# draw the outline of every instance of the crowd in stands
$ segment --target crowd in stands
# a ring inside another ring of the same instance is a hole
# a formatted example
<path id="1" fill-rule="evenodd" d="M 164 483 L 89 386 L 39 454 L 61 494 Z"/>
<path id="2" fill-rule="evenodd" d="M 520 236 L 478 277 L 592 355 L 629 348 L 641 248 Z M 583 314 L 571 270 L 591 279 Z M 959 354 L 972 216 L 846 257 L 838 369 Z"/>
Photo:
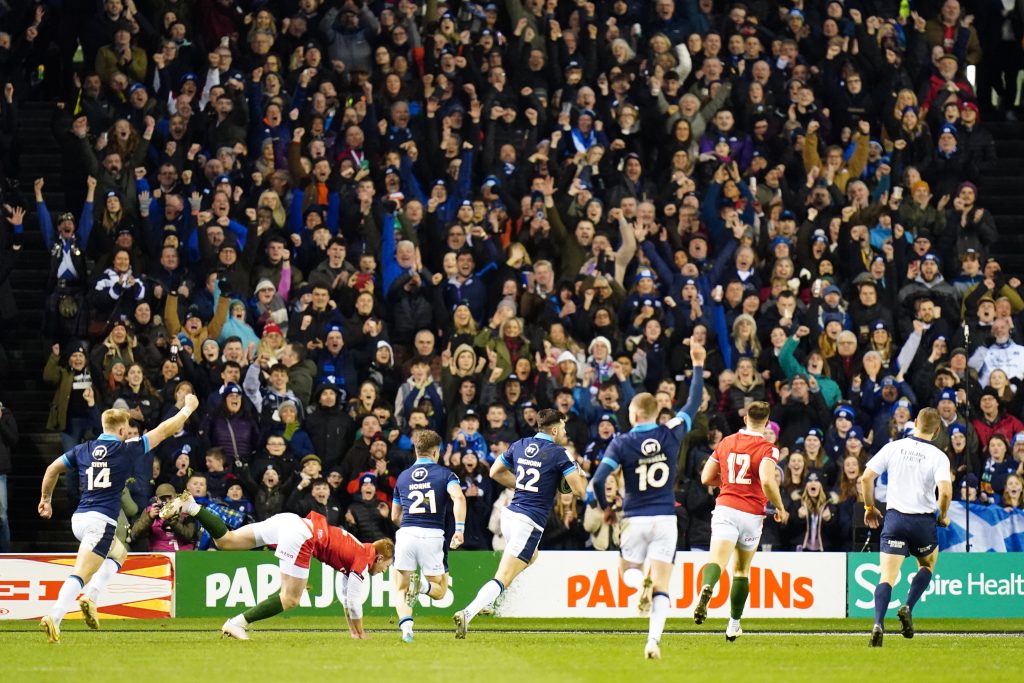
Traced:
<path id="1" fill-rule="evenodd" d="M 850 550 L 861 496 L 855 483 L 871 453 L 904 434 L 920 407 L 937 406 L 945 423 L 935 443 L 949 454 L 957 498 L 1024 509 L 1022 281 L 999 266 L 997 225 L 979 186 L 997 158 L 986 117 L 1015 118 L 1022 31 L 1022 2 L 901 1 L 505 0 L 497 4 L 399 0 L 107 0 L 73 27 L 48 3 L 8 20 L 11 64 L 32 65 L 31 55 L 59 41 L 62 65 L 53 129 L 64 159 L 65 213 L 47 208 L 44 180 L 34 183 L 37 225 L 19 210 L 8 216 L 15 249 L 27 230 L 40 230 L 51 257 L 44 336 L 53 349 L 42 375 L 55 389 L 49 423 L 67 448 L 97 431 L 103 408 L 127 408 L 141 433 L 172 413 L 193 392 L 203 408 L 135 473 L 125 495 L 125 528 L 135 548 L 207 548 L 210 539 L 195 522 L 161 523 L 152 506 L 184 489 L 215 506 L 231 527 L 283 511 L 318 512 L 367 541 L 395 534 L 389 511 L 396 476 L 412 462 L 411 430 L 433 428 L 445 438 L 444 460 L 459 476 L 468 500 L 465 549 L 502 548 L 497 515 L 512 495 L 488 477 L 489 464 L 514 440 L 533 434 L 538 408 L 554 407 L 566 415 L 571 454 L 592 473 L 614 434 L 629 430 L 628 403 L 639 392 L 652 392 L 669 420 L 687 399 L 691 339 L 708 347 L 702 410 L 678 456 L 680 548 L 707 548 L 715 491 L 700 484 L 699 471 L 719 440 L 741 427 L 746 405 L 766 399 L 773 407 L 770 435 L 784 455 L 778 473 L 792 517 L 788 526 L 767 522 L 763 545 L 774 550 Z M 541 548 L 617 549 L 622 514 L 619 486 L 611 480 L 607 512 L 565 495 L 556 500 Z M 66 41 L 81 40 L 81 66 Z"/>

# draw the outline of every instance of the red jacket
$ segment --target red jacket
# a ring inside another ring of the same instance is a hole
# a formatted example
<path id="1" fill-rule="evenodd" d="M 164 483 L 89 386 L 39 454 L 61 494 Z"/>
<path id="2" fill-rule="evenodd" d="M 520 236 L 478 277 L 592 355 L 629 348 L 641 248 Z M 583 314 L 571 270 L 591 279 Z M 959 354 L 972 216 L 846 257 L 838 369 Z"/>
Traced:
<path id="1" fill-rule="evenodd" d="M 989 423 L 983 416 L 972 421 L 972 423 L 976 431 L 982 448 L 986 448 L 989 440 L 993 435 L 998 434 L 1003 436 L 1007 439 L 1008 443 L 1012 444 L 1014 435 L 1020 431 L 1024 431 L 1024 423 L 1011 415 L 1001 412 L 993 423 Z"/>

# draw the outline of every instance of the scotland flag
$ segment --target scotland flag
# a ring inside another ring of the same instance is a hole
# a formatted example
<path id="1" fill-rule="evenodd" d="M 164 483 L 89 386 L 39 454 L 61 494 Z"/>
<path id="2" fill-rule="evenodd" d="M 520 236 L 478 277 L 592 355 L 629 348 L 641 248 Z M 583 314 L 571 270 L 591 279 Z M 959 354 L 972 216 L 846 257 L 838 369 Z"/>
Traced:
<path id="1" fill-rule="evenodd" d="M 1005 511 L 1001 506 L 992 505 L 970 504 L 970 551 L 975 552 L 989 552 L 1024 551 L 1024 510 Z M 966 552 L 967 528 L 966 511 L 963 502 L 954 502 L 949 508 L 950 527 L 937 529 L 940 551 Z"/>

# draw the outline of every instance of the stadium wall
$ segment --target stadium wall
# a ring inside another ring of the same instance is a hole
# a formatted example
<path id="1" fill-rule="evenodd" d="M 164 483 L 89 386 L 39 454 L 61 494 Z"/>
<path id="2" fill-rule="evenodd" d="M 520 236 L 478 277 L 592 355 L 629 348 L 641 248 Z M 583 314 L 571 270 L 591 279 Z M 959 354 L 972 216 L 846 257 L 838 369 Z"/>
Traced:
<path id="1" fill-rule="evenodd" d="M 128 619 L 234 615 L 262 600 L 280 587 L 276 560 L 271 552 L 180 552 L 176 554 L 132 554 L 101 597 L 100 610 L 104 617 Z M 878 555 L 871 553 L 760 553 L 751 571 L 750 598 L 745 617 L 826 618 L 871 616 L 873 588 L 878 577 Z M 502 617 L 636 617 L 636 592 L 620 583 L 617 552 L 546 552 L 500 600 L 495 611 Z M 943 553 L 931 586 L 914 613 L 926 617 L 1002 618 L 1024 615 L 1024 553 Z M 34 619 L 46 614 L 73 565 L 75 556 L 70 555 L 0 555 L 0 619 Z M 500 554 L 488 552 L 458 552 L 449 557 L 452 590 L 440 601 L 421 596 L 417 614 L 449 615 L 472 598 L 479 586 L 494 575 Z M 289 615 L 325 615 L 324 610 L 339 612 L 343 576 L 314 561 L 310 574 L 310 589 L 300 606 Z M 699 568 L 707 559 L 706 553 L 679 552 L 670 590 L 673 618 L 689 618 L 695 599 Z M 393 587 L 388 574 L 370 580 L 364 600 L 365 614 L 393 616 Z M 730 581 L 725 574 L 711 602 L 711 617 L 727 617 Z M 915 569 L 915 562 L 908 558 L 893 593 L 892 609 L 903 603 Z"/>

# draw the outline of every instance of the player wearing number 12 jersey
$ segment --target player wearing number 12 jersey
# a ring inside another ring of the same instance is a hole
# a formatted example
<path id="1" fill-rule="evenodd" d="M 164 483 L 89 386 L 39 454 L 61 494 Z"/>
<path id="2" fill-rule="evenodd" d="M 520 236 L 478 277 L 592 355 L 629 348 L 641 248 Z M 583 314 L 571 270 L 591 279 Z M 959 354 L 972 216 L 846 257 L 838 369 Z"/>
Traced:
<path id="1" fill-rule="evenodd" d="M 483 609 L 490 606 L 522 571 L 526 569 L 533 561 L 557 491 L 563 477 L 577 498 L 586 496 L 586 479 L 562 446 L 566 443 L 565 418 L 558 410 L 545 409 L 538 412 L 537 425 L 539 430 L 535 436 L 516 441 L 491 467 L 490 475 L 493 480 L 514 491 L 513 499 L 501 514 L 501 529 L 506 545 L 495 577 L 486 583 L 467 607 L 454 615 L 456 638 L 465 638 L 469 622 Z"/>
<path id="2" fill-rule="evenodd" d="M 635 589 L 643 586 L 640 599 L 641 612 L 650 611 L 649 633 L 644 658 L 660 659 L 660 640 L 670 606 L 668 590 L 673 568 L 678 534 L 674 492 L 679 448 L 703 399 L 703 366 L 706 354 L 703 347 L 691 338 L 690 346 L 693 374 L 687 404 L 665 426 L 657 423 L 659 408 L 656 399 L 649 393 L 636 394 L 629 406 L 630 419 L 634 426 L 630 432 L 616 436 L 609 445 L 594 476 L 594 492 L 601 509 L 607 507 L 604 493 L 606 478 L 621 469 L 625 487 L 621 541 L 620 568 L 625 585 Z M 645 579 L 641 569 L 646 561 L 650 561 L 650 576 Z"/>
<path id="3" fill-rule="evenodd" d="M 702 483 L 707 486 L 719 486 L 720 490 L 712 518 L 711 530 L 710 561 L 701 570 L 701 590 L 693 621 L 700 625 L 706 619 L 708 603 L 724 568 L 735 550 L 730 596 L 731 614 L 725 637 L 730 643 L 742 634 L 740 619 L 749 591 L 749 569 L 760 540 L 767 501 L 775 507 L 775 519 L 784 525 L 788 519 L 776 479 L 776 471 L 779 455 L 778 449 L 763 437 L 770 412 L 769 404 L 755 401 L 747 407 L 744 429 L 723 439 L 707 462 L 702 473 Z"/>
<path id="4" fill-rule="evenodd" d="M 437 462 L 440 454 L 441 437 L 431 430 L 416 430 L 412 437 L 417 458 L 413 465 L 400 474 L 395 487 L 390 517 L 399 529 L 396 535 L 394 570 L 393 575 L 398 596 L 396 609 L 403 642 L 413 642 L 413 608 L 419 595 L 423 594 L 435 599 L 443 599 L 449 588 L 444 544 L 449 497 L 454 512 L 455 530 L 450 543 L 451 549 L 457 549 L 464 541 L 466 502 L 458 477 L 450 470 Z"/>

